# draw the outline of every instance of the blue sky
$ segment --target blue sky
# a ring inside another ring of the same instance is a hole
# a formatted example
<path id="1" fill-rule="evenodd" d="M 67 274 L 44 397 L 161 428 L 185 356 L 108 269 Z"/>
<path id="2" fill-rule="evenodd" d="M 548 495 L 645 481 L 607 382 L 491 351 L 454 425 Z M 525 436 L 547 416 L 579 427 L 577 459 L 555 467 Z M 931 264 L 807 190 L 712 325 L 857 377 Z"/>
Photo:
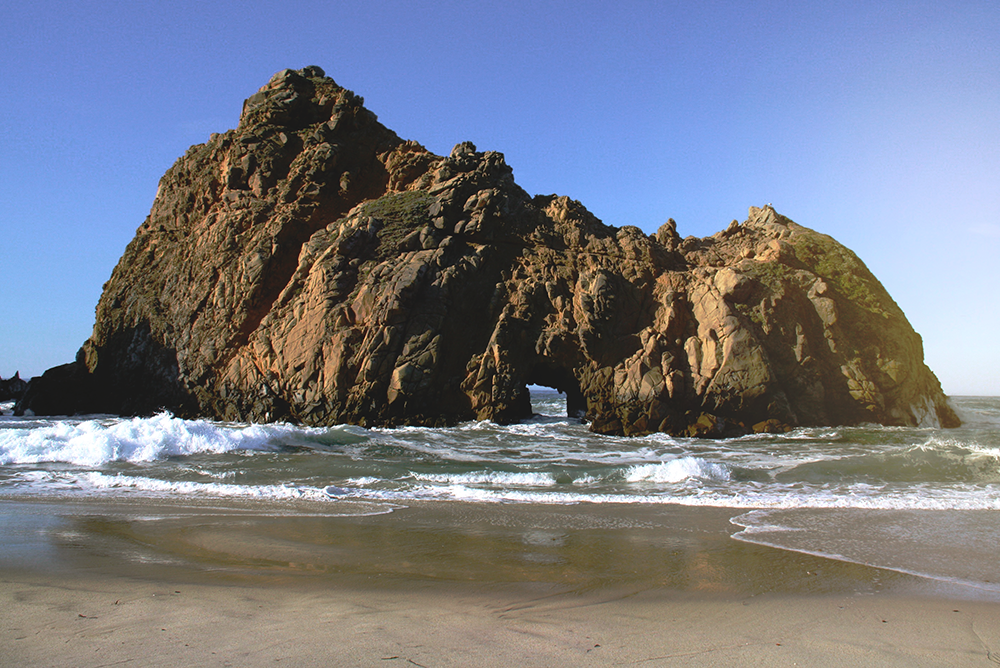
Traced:
<path id="1" fill-rule="evenodd" d="M 519 184 L 532 194 L 556 193 L 578 199 L 606 223 L 653 230 L 671 216 L 683 235 L 709 235 L 767 201 L 795 221 L 833 236 L 856 252 L 888 289 L 924 339 L 926 359 L 949 394 L 1000 394 L 1000 309 L 995 308 L 1000 221 L 1000 7 L 996 0 L 939 2 L 430 2 L 63 2 L 8 2 L 0 4 L 1 91 L 0 160 L 0 376 L 36 374 L 70 359 L 90 333 L 102 284 L 150 209 L 160 175 L 190 146 L 237 125 L 242 102 L 281 68 L 319 65 L 340 84 L 357 92 L 386 126 L 440 154 L 462 140 L 505 154 Z"/>

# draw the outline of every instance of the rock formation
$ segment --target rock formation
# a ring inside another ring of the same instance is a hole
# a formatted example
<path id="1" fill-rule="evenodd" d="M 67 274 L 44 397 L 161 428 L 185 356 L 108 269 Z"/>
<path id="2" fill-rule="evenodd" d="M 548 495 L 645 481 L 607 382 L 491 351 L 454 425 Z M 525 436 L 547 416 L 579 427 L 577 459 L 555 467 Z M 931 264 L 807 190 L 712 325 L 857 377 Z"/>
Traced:
<path id="1" fill-rule="evenodd" d="M 166 408 L 180 415 L 251 421 L 289 420 L 314 425 L 444 425 L 478 418 L 508 423 L 531 415 L 527 384 L 549 385 L 567 393 L 569 412 L 583 416 L 596 432 L 627 435 L 654 431 L 707 436 L 801 425 L 881 424 L 959 424 L 932 372 L 923 363 L 922 343 L 890 296 L 856 256 L 831 238 L 795 224 L 769 207 L 751 208 L 747 218 L 708 238 L 679 238 L 672 220 L 651 236 L 632 226 L 617 229 L 603 224 L 576 201 L 552 195 L 531 197 L 516 185 L 502 155 L 461 142 L 444 158 L 384 128 L 358 97 L 312 67 L 280 72 L 245 102 L 238 127 L 190 149 L 163 177 L 151 211 L 105 286 L 92 335 L 73 362 L 35 380 L 17 410 L 143 414 Z"/>
<path id="2" fill-rule="evenodd" d="M 27 382 L 20 378 L 19 372 L 15 372 L 14 376 L 8 379 L 4 379 L 0 376 L 0 401 L 9 401 L 13 399 L 19 399 L 24 393 L 27 387 Z"/>

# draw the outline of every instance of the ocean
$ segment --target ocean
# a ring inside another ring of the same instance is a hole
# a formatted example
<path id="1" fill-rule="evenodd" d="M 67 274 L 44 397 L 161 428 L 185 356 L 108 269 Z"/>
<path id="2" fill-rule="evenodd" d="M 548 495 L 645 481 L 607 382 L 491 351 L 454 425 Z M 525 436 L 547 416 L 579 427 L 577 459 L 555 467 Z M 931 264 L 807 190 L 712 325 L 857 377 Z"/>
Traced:
<path id="1" fill-rule="evenodd" d="M 91 501 L 200 504 L 264 508 L 276 515 L 363 517 L 396 512 L 411 505 L 437 501 L 467 504 L 481 512 L 492 504 L 601 507 L 601 517 L 628 516 L 634 507 L 709 507 L 729 511 L 733 540 L 916 575 L 1000 594 L 1000 568 L 994 554 L 1000 531 L 1000 397 L 954 397 L 953 403 L 965 425 L 951 430 L 878 426 L 802 428 L 780 435 L 755 435 L 722 440 L 679 438 L 661 434 L 630 438 L 595 435 L 577 420 L 566 417 L 565 397 L 545 388 L 531 388 L 535 417 L 513 426 L 476 421 L 449 428 L 368 429 L 352 426 L 313 428 L 282 424 L 262 425 L 179 419 L 165 412 L 148 418 L 81 416 L 69 418 L 13 417 L 11 404 L 0 405 L 0 500 L 15 503 Z"/>

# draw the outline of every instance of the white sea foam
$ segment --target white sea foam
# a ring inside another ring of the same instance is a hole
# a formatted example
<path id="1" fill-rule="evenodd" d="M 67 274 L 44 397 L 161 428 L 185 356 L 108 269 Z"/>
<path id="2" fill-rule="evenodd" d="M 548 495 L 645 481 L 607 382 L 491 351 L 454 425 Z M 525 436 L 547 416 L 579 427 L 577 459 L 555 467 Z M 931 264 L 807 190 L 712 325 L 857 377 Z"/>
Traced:
<path id="1" fill-rule="evenodd" d="M 404 502 L 408 499 L 424 499 L 551 504 L 568 504 L 591 503 L 674 505 L 697 507 L 717 507 L 752 510 L 829 509 L 900 510 L 1000 510 L 1000 496 L 995 494 L 985 498 L 978 490 L 954 491 L 944 494 L 885 494 L 861 495 L 826 493 L 822 490 L 792 489 L 734 493 L 707 492 L 702 494 L 675 495 L 669 494 L 624 494 L 592 492 L 576 489 L 576 485 L 551 489 L 535 487 L 503 487 L 452 484 L 448 485 L 428 485 L 402 490 L 347 488 L 334 487 L 337 495 L 355 499 L 386 500 Z"/>
<path id="2" fill-rule="evenodd" d="M 290 485 L 243 485 L 220 483 L 206 483 L 187 481 L 168 481 L 140 476 L 110 475 L 97 472 L 82 474 L 80 479 L 95 490 L 121 490 L 126 489 L 156 494 L 194 496 L 235 497 L 252 499 L 283 500 L 301 499 L 318 500 L 326 499 L 326 495 L 323 489 Z"/>
<path id="3" fill-rule="evenodd" d="M 8 481 L 8 487 L 29 493 L 55 493 L 66 496 L 86 496 L 125 492 L 148 497 L 216 497 L 273 500 L 318 500 L 326 498 L 321 489 L 306 486 L 286 485 L 245 485 L 224 483 L 187 481 L 172 481 L 138 475 L 110 474 L 92 471 L 34 471 L 21 471 L 14 480 Z"/>
<path id="4" fill-rule="evenodd" d="M 451 474 L 429 474 L 423 473 L 414 475 L 415 479 L 422 481 L 445 485 L 484 485 L 528 487 L 545 487 L 555 485 L 556 481 L 550 473 L 527 472 L 480 471 L 476 472 Z"/>
<path id="5" fill-rule="evenodd" d="M 952 406 L 958 416 L 962 420 L 962 429 L 995 429 L 1000 428 L 1000 404 L 990 397 L 965 397 L 952 399 Z"/>
<path id="6" fill-rule="evenodd" d="M 1000 447 L 982 446 L 978 444 L 969 444 L 968 447 L 971 452 L 981 457 L 996 461 L 1000 464 Z"/>
<path id="7" fill-rule="evenodd" d="M 659 483 L 676 483 L 693 478 L 702 478 L 720 481 L 730 480 L 730 469 L 722 464 L 713 463 L 692 457 L 685 457 L 660 463 L 636 465 L 629 468 L 625 478 L 627 482 L 634 483 L 644 482 Z"/>
<path id="8" fill-rule="evenodd" d="M 240 450 L 257 450 L 272 451 L 284 445 L 307 445 L 322 446 L 329 443 L 332 430 L 308 429 L 287 425 L 224 424 L 200 420 L 182 420 L 165 412 L 148 418 L 118 419 L 58 420 L 23 426 L 17 423 L 8 423 L 0 432 L 0 465 L 62 462 L 84 466 L 94 466 L 117 461 L 137 463 L 148 462 L 167 457 L 206 453 L 217 454 Z M 341 441 L 358 440 L 358 436 L 347 430 L 341 432 Z"/>

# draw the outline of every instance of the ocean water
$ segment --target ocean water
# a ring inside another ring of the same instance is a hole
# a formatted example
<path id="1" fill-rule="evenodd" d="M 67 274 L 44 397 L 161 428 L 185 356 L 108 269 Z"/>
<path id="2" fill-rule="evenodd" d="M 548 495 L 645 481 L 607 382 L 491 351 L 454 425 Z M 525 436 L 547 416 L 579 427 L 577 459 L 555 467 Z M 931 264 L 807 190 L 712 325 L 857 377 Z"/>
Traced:
<path id="1" fill-rule="evenodd" d="M 731 508 L 734 539 L 901 571 L 1000 591 L 1000 569 L 994 555 L 1000 520 L 1000 397 L 957 397 L 952 400 L 965 425 L 953 430 L 872 426 L 798 429 L 784 435 L 756 435 L 724 440 L 677 438 L 659 434 L 638 438 L 600 437 L 566 415 L 565 398 L 551 390 L 537 389 L 532 394 L 535 418 L 512 426 L 477 421 L 450 428 L 367 429 L 351 426 L 312 428 L 281 424 L 260 425 L 177 419 L 166 412 L 146 419 L 93 416 L 66 418 L 12 417 L 10 403 L 0 406 L 0 499 L 161 499 L 256 504 L 296 512 L 304 501 L 312 513 L 339 515 L 386 513 L 421 500 L 447 500 L 472 503 L 609 504 L 658 504 Z"/>

